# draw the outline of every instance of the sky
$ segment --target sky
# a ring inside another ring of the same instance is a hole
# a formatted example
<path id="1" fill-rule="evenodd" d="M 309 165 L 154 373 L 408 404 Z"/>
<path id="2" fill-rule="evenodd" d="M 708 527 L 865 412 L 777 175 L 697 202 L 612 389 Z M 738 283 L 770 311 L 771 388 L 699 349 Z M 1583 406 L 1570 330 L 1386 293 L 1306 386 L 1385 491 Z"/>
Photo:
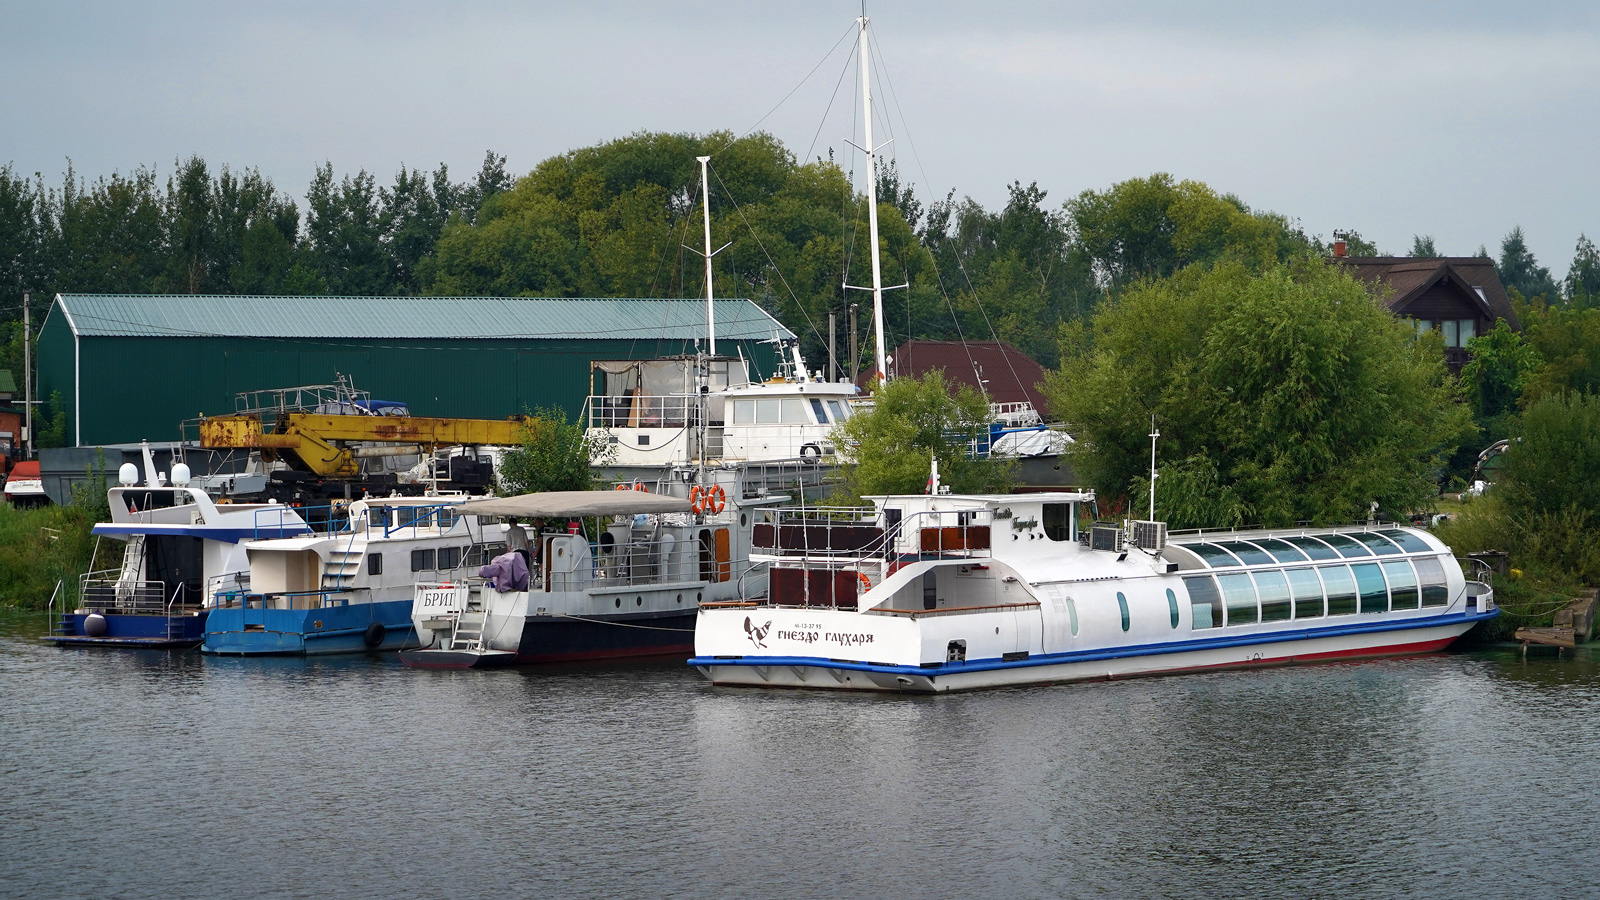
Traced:
<path id="1" fill-rule="evenodd" d="M 1163 171 L 1289 216 L 1314 235 L 1352 228 L 1387 252 L 1406 253 L 1415 234 L 1431 235 L 1445 255 L 1469 255 L 1520 225 L 1540 262 L 1562 277 L 1580 233 L 1600 237 L 1600 2 L 1133 2 L 1108 3 L 870 0 L 881 140 L 925 201 L 954 190 L 992 208 L 1004 204 L 1011 181 L 1038 182 L 1051 203 Z M 405 2 L 0 2 L 0 162 L 59 183 L 68 161 L 90 178 L 149 164 L 163 179 L 179 156 L 259 169 L 301 202 L 315 166 L 327 160 L 339 174 L 365 169 L 387 182 L 401 166 L 432 169 L 442 162 L 464 181 L 492 148 L 519 175 L 548 157 L 638 131 L 769 130 L 802 158 L 833 152 L 848 164 L 859 136 L 859 87 L 848 61 L 859 2 Z"/>

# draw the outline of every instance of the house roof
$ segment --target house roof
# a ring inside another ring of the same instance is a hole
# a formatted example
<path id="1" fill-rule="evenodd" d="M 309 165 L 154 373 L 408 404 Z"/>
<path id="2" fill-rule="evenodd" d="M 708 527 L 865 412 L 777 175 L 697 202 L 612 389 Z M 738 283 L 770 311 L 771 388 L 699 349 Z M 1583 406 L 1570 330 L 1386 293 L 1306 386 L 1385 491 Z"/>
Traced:
<path id="1" fill-rule="evenodd" d="M 1047 402 L 1036 386 L 1044 380 L 1045 370 L 1041 365 L 1017 349 L 1003 342 L 959 342 L 928 340 L 910 340 L 897 347 L 892 354 L 892 374 L 919 378 L 936 369 L 942 369 L 947 382 L 971 386 L 986 393 L 992 402 L 1003 403 L 1028 401 L 1043 415 L 1047 409 Z M 873 373 L 863 371 L 860 384 L 864 387 L 871 378 Z"/>
<path id="2" fill-rule="evenodd" d="M 10 370 L 6 370 L 0 369 L 0 394 L 15 394 L 17 391 L 16 383 Z"/>
<path id="3" fill-rule="evenodd" d="M 692 340 L 705 335 L 705 301 L 701 299 L 447 297 L 385 297 L 57 294 L 56 303 L 65 314 L 74 333 L 83 336 L 246 337 L 289 338 L 470 339 L 538 338 L 585 339 L 661 338 L 671 340 Z M 793 334 L 753 302 L 743 299 L 715 300 L 716 334 L 721 339 L 793 338 Z"/>
<path id="4" fill-rule="evenodd" d="M 1414 299 L 1442 280 L 1451 281 L 1473 302 L 1481 308 L 1488 319 L 1505 319 L 1513 330 L 1520 330 L 1520 325 L 1492 260 L 1486 257 L 1348 257 L 1335 260 L 1351 269 L 1355 276 L 1370 284 L 1381 285 L 1391 289 L 1382 298 L 1389 308 L 1398 313 Z M 1476 291 L 1482 289 L 1481 297 Z"/>

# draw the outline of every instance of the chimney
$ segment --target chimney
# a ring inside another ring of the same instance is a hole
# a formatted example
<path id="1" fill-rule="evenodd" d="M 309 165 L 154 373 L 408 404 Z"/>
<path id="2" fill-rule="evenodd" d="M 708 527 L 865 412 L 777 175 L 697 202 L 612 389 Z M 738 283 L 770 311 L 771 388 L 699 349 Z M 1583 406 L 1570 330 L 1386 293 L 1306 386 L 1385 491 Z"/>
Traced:
<path id="1" fill-rule="evenodd" d="M 1336 258 L 1345 258 L 1347 255 L 1347 243 L 1342 240 L 1338 240 L 1333 243 L 1333 256 Z"/>

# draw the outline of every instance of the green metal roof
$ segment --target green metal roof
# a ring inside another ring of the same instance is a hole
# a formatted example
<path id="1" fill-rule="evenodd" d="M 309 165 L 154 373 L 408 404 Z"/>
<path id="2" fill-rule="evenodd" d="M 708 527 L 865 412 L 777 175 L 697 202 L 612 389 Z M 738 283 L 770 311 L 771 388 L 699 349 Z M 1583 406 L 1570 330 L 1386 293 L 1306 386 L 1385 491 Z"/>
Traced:
<path id="1" fill-rule="evenodd" d="M 16 393 L 18 389 L 15 381 L 10 370 L 0 370 L 0 393 Z"/>
<path id="2" fill-rule="evenodd" d="M 517 338 L 604 339 L 652 338 L 693 341 L 705 334 L 705 299 L 539 298 L 475 297 L 382 297 L 58 294 L 56 300 L 78 336 L 113 336 L 424 339 L 494 339 Z M 753 302 L 743 299 L 715 300 L 716 331 L 719 339 L 766 339 L 794 335 Z"/>

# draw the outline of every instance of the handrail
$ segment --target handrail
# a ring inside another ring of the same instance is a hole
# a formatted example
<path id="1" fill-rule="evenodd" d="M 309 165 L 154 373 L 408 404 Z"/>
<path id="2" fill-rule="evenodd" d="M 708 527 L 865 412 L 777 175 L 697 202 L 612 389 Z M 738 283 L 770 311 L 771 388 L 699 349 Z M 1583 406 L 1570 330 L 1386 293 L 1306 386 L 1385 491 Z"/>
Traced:
<path id="1" fill-rule="evenodd" d="M 935 615 L 935 614 L 1023 608 L 1033 608 L 1042 605 L 1037 601 L 960 607 L 949 607 L 930 609 L 915 609 L 909 610 L 881 607 L 874 607 L 866 612 L 919 616 Z"/>
<path id="2" fill-rule="evenodd" d="M 58 620 L 54 612 L 54 605 L 57 597 L 60 593 L 64 583 L 64 579 L 59 579 L 53 591 L 47 606 L 47 614 L 50 625 L 49 634 L 54 635 L 60 633 L 64 633 L 59 626 Z"/>

